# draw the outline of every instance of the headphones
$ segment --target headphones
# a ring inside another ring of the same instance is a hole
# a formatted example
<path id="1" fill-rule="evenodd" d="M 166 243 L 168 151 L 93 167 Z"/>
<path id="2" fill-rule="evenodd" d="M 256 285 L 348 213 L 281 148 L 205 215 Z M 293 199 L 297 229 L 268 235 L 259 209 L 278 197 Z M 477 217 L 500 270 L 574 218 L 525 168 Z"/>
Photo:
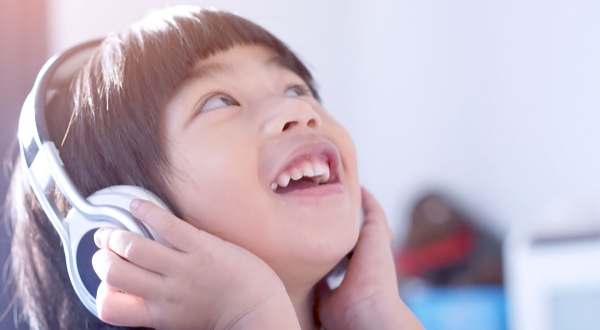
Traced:
<path id="1" fill-rule="evenodd" d="M 45 112 L 48 101 L 55 93 L 58 86 L 70 80 L 89 58 L 94 50 L 101 44 L 101 40 L 95 40 L 74 47 L 49 59 L 38 74 L 33 88 L 24 103 L 19 119 L 18 136 L 20 151 L 28 180 L 42 208 L 59 235 L 64 249 L 69 277 L 77 296 L 88 310 L 97 317 L 96 294 L 100 281 L 93 269 L 91 261 L 93 254 L 98 250 L 94 241 L 94 232 L 101 227 L 111 227 L 130 231 L 168 246 L 170 245 L 152 229 L 133 217 L 129 211 L 129 205 L 133 199 L 147 200 L 167 210 L 170 210 L 158 197 L 149 191 L 135 186 L 112 186 L 96 192 L 86 199 L 81 195 L 68 176 L 55 144 L 51 139 L 46 121 Z M 65 218 L 51 195 L 56 187 L 63 194 L 72 207 Z"/>

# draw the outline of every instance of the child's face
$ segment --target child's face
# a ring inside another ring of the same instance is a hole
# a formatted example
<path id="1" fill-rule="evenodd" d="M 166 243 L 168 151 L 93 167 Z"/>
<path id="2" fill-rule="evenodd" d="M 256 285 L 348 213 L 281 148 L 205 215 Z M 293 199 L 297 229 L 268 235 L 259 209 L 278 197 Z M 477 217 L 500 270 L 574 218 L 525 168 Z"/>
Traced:
<path id="1" fill-rule="evenodd" d="M 166 138 L 165 145 L 173 170 L 167 175 L 168 189 L 185 220 L 199 228 L 251 251 L 269 264 L 284 281 L 305 281 L 307 277 L 323 276 L 344 255 L 352 249 L 358 237 L 360 213 L 360 195 L 354 146 L 346 130 L 333 119 L 311 95 L 304 81 L 296 74 L 278 64 L 272 51 L 258 46 L 236 46 L 228 51 L 198 62 L 197 71 L 178 88 L 166 107 L 162 128 Z M 292 180 L 284 190 L 288 176 L 297 177 L 300 173 L 308 176 L 298 181 Z M 330 178 L 324 186 L 314 183 L 328 180 L 325 172 L 330 172 Z"/>

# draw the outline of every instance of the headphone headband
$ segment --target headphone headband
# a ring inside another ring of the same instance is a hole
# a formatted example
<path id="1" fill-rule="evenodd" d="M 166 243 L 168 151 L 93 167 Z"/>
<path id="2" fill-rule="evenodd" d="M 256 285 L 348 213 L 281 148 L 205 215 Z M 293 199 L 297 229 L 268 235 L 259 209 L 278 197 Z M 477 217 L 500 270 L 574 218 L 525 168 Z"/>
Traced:
<path id="1" fill-rule="evenodd" d="M 21 155 L 24 159 L 28 177 L 33 189 L 45 212 L 51 219 L 54 213 L 62 225 L 64 218 L 51 197 L 52 189 L 56 185 L 72 206 L 89 219 L 104 219 L 108 217 L 126 225 L 128 230 L 135 232 L 143 236 L 149 236 L 149 232 L 140 232 L 140 224 L 127 213 L 119 209 L 92 205 L 83 198 L 71 180 L 66 172 L 58 151 L 50 136 L 45 115 L 47 97 L 54 92 L 52 89 L 71 79 L 74 73 L 80 69 L 102 40 L 94 40 L 74 47 L 60 54 L 53 56 L 44 66 L 38 75 L 32 91 L 26 99 L 20 116 L 18 133 Z M 52 222 L 56 226 L 60 226 L 60 224 Z M 49 208 L 43 206 L 48 203 Z"/>
<path id="2" fill-rule="evenodd" d="M 62 53 L 55 55 L 46 62 L 40 71 L 37 77 L 32 90 L 23 107 L 19 124 L 19 141 L 24 159 L 29 167 L 45 141 L 52 141 L 47 124 L 45 115 L 46 101 L 52 94 L 55 88 L 61 84 L 71 79 L 74 74 L 80 69 L 89 58 L 94 50 L 101 44 L 102 40 L 94 40 L 73 47 Z"/>

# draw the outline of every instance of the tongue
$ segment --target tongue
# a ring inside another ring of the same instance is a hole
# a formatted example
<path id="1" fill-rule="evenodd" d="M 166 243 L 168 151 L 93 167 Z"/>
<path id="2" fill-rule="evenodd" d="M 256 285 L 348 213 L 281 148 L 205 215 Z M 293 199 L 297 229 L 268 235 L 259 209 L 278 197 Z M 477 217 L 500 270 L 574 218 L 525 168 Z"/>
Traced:
<path id="1" fill-rule="evenodd" d="M 276 193 L 280 193 L 282 194 L 290 192 L 299 189 L 305 189 L 315 187 L 319 185 L 316 183 L 311 179 L 305 178 L 305 177 L 297 181 L 291 180 L 290 181 L 287 187 L 279 187 L 277 188 Z"/>

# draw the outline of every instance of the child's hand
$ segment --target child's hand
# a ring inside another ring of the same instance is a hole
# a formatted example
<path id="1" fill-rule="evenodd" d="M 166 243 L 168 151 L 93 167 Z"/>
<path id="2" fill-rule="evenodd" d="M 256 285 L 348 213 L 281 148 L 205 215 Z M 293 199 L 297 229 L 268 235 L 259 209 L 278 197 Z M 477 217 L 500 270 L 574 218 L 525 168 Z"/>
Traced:
<path id="1" fill-rule="evenodd" d="M 362 188 L 362 204 L 364 211 L 365 221 L 343 282 L 337 290 L 331 292 L 323 280 L 318 286 L 317 291 L 320 319 L 326 329 L 330 330 L 343 329 L 423 329 L 423 327 L 401 300 L 398 291 L 396 274 L 391 246 L 393 235 L 387 224 L 385 216 L 379 204 L 369 192 Z"/>
<path id="2" fill-rule="evenodd" d="M 293 306 L 281 280 L 268 265 L 249 251 L 196 228 L 150 202 L 134 201 L 130 207 L 133 215 L 151 227 L 174 248 L 169 248 L 153 241 L 124 230 L 102 229 L 95 234 L 96 243 L 101 248 L 92 259 L 94 269 L 102 281 L 96 297 L 99 318 L 106 322 L 124 326 L 139 326 L 163 329 L 242 329 L 246 328 L 275 329 L 300 329 Z"/>

